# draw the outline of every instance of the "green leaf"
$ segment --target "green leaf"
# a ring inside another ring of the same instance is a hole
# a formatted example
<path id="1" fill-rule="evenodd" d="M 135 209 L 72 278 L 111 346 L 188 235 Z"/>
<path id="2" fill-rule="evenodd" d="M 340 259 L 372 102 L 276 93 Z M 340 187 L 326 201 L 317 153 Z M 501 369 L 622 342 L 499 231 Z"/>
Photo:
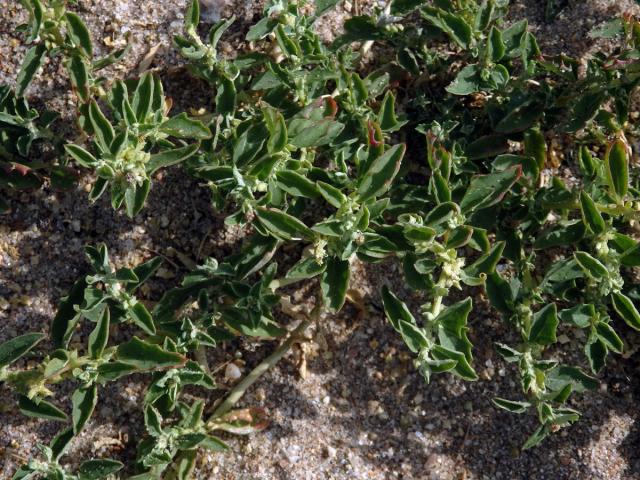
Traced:
<path id="1" fill-rule="evenodd" d="M 110 381 L 114 381 L 122 377 L 130 374 L 136 372 L 136 367 L 127 364 L 122 362 L 110 362 L 100 365 L 98 368 L 98 381 L 101 383 L 109 382 Z"/>
<path id="2" fill-rule="evenodd" d="M 384 309 L 386 316 L 396 331 L 401 334 L 405 343 L 412 352 L 417 353 L 428 346 L 429 343 L 424 333 L 419 329 L 413 316 L 408 309 L 406 305 L 395 296 L 385 284 L 382 290 L 382 297 Z"/>
<path id="3" fill-rule="evenodd" d="M 543 113 L 543 111 L 538 103 L 531 101 L 525 101 L 520 105 L 508 111 L 504 117 L 496 124 L 495 129 L 496 132 L 505 133 L 515 133 L 524 131 L 531 128 L 534 123 L 538 121 Z"/>
<path id="4" fill-rule="evenodd" d="M 467 324 L 467 318 L 472 309 L 472 299 L 469 297 L 463 300 L 445 308 L 436 318 L 435 322 L 442 326 L 447 330 L 453 333 L 458 337 L 462 336 Z"/>
<path id="5" fill-rule="evenodd" d="M 537 129 L 530 129 L 524 133 L 524 151 L 526 155 L 535 159 L 539 172 L 544 168 L 546 162 L 547 150 L 545 138 L 542 132 Z"/>
<path id="6" fill-rule="evenodd" d="M 527 32 L 528 23 L 526 19 L 525 19 L 515 23 L 508 28 L 502 31 L 502 35 L 506 50 L 507 55 L 512 58 L 519 56 L 523 40 Z"/>
<path id="7" fill-rule="evenodd" d="M 16 96 L 20 97 L 23 96 L 38 70 L 42 64 L 46 50 L 44 43 L 41 43 L 30 48 L 27 52 L 19 71 L 16 81 Z"/>
<path id="8" fill-rule="evenodd" d="M 479 378 L 476 373 L 469 363 L 468 359 L 466 354 L 458 350 L 454 350 L 436 344 L 432 351 L 433 356 L 438 360 L 442 360 L 451 359 L 456 361 L 456 365 L 453 370 L 453 373 L 462 378 L 468 381 L 475 381 Z M 442 338 L 439 339 L 442 343 Z"/>
<path id="9" fill-rule="evenodd" d="M 509 412 L 519 414 L 524 413 L 532 406 L 530 402 L 514 401 L 497 397 L 491 400 L 496 406 Z"/>
<path id="10" fill-rule="evenodd" d="M 474 19 L 474 27 L 476 31 L 481 32 L 486 30 L 494 18 L 495 8 L 495 2 L 485 0 L 479 3 L 475 18 Z"/>
<path id="11" fill-rule="evenodd" d="M 334 219 L 332 219 L 316 223 L 311 229 L 315 232 L 323 236 L 335 237 L 337 238 L 341 237 L 344 233 L 344 227 L 341 221 Z"/>
<path id="12" fill-rule="evenodd" d="M 28 352 L 43 339 L 47 336 L 41 333 L 29 333 L 14 338 L 0 344 L 0 369 L 9 365 L 21 357 Z"/>
<path id="13" fill-rule="evenodd" d="M 577 305 L 568 309 L 561 310 L 558 314 L 559 318 L 564 322 L 571 324 L 579 328 L 585 328 L 591 325 L 592 320 L 596 314 L 594 304 L 586 304 L 584 305 Z"/>
<path id="14" fill-rule="evenodd" d="M 454 230 L 451 230 L 446 242 L 445 246 L 447 249 L 452 248 L 462 248 L 470 242 L 473 235 L 473 228 L 467 225 L 457 226 Z"/>
<path id="15" fill-rule="evenodd" d="M 275 29 L 278 24 L 278 19 L 274 18 L 266 17 L 259 20 L 256 24 L 252 25 L 247 34 L 246 40 L 250 42 L 259 40 L 265 37 L 271 33 Z"/>
<path id="16" fill-rule="evenodd" d="M 72 144 L 68 144 L 64 146 L 66 152 L 78 163 L 82 166 L 86 168 L 94 168 L 98 162 L 96 158 L 91 154 L 87 151 L 80 147 Z"/>
<path id="17" fill-rule="evenodd" d="M 605 365 L 608 352 L 607 346 L 605 344 L 599 337 L 596 336 L 590 339 L 585 345 L 585 354 L 588 360 L 592 372 L 596 373 L 600 371 Z"/>
<path id="18" fill-rule="evenodd" d="M 270 262 L 280 244 L 277 239 L 260 235 L 254 235 L 245 245 L 241 252 L 241 258 L 236 265 L 236 273 L 239 279 L 243 279 L 257 272 Z"/>
<path id="19" fill-rule="evenodd" d="M 121 61 L 129 52 L 132 46 L 132 43 L 128 43 L 125 47 L 112 51 L 108 54 L 103 57 L 99 58 L 95 60 L 91 63 L 91 69 L 95 72 L 105 68 L 114 64 Z"/>
<path id="20" fill-rule="evenodd" d="M 494 26 L 493 26 L 490 31 L 489 35 L 487 39 L 487 57 L 493 62 L 497 62 L 501 60 L 505 54 L 506 50 L 502 37 L 501 31 Z"/>
<path id="21" fill-rule="evenodd" d="M 316 198 L 321 196 L 315 183 L 307 179 L 307 178 L 293 170 L 282 170 L 276 173 L 277 185 L 283 190 L 292 195 L 297 197 Z"/>
<path id="22" fill-rule="evenodd" d="M 607 179 L 608 183 L 611 188 L 613 194 L 620 200 L 624 198 L 627 193 L 629 184 L 629 162 L 626 145 L 622 140 L 617 140 L 609 146 L 605 156 L 605 163 Z"/>
<path id="23" fill-rule="evenodd" d="M 531 65 L 532 61 L 538 60 L 541 56 L 541 52 L 535 36 L 531 33 L 527 32 L 523 38 L 521 45 L 522 52 L 521 57 L 523 65 L 527 71 L 532 71 L 532 67 Z"/>
<path id="24" fill-rule="evenodd" d="M 342 260 L 333 256 L 328 258 L 326 268 L 321 277 L 320 284 L 324 303 L 331 312 L 338 312 L 344 304 L 349 283 L 350 273 L 350 265 L 348 260 Z"/>
<path id="25" fill-rule="evenodd" d="M 147 431 L 150 435 L 154 437 L 158 437 L 163 434 L 162 425 L 162 417 L 159 411 L 155 407 L 151 405 L 147 405 L 144 411 L 144 420 Z"/>
<path id="26" fill-rule="evenodd" d="M 620 258 L 621 263 L 625 266 L 630 267 L 635 267 L 640 266 L 640 243 L 638 243 L 633 246 L 625 250 L 622 254 Z"/>
<path id="27" fill-rule="evenodd" d="M 210 130 L 200 121 L 189 118 L 185 112 L 182 113 L 171 118 L 160 125 L 160 130 L 169 135 L 178 138 L 189 138 L 199 140 L 203 140 L 211 138 L 212 134 Z"/>
<path id="28" fill-rule="evenodd" d="M 336 208 L 340 208 L 347 200 L 347 197 L 340 190 L 329 184 L 321 181 L 317 181 L 316 184 L 320 193 L 325 200 L 331 205 Z"/>
<path id="29" fill-rule="evenodd" d="M 549 345 L 554 343 L 557 341 L 556 332 L 559 321 L 557 315 L 557 309 L 555 303 L 551 303 L 542 308 L 542 309 L 534 314 L 530 332 L 529 335 L 529 341 L 541 345 Z"/>
<path id="30" fill-rule="evenodd" d="M 137 283 L 139 280 L 135 273 L 132 269 L 124 267 L 125 268 L 118 269 L 115 274 L 115 278 L 119 281 L 125 283 Z"/>
<path id="31" fill-rule="evenodd" d="M 177 480 L 189 480 L 192 476 L 196 464 L 196 460 L 198 452 L 194 449 L 195 450 L 184 451 L 180 452 L 179 457 L 174 460 L 173 471 L 176 471 L 175 475 Z M 141 480 L 139 479 L 135 479 L 135 476 L 133 480 Z"/>
<path id="32" fill-rule="evenodd" d="M 300 57 L 302 53 L 299 46 L 297 42 L 295 41 L 286 33 L 283 25 L 279 24 L 275 30 L 275 34 L 276 40 L 281 51 L 285 56 L 289 58 L 294 57 Z"/>
<path id="33" fill-rule="evenodd" d="M 100 358 L 108 342 L 109 337 L 110 317 L 110 311 L 108 306 L 105 306 L 102 314 L 93 331 L 89 336 L 88 345 L 89 354 L 93 360 Z"/>
<path id="34" fill-rule="evenodd" d="M 324 272 L 326 268 L 326 263 L 321 264 L 317 263 L 316 259 L 312 257 L 307 257 L 300 260 L 288 271 L 285 277 L 286 279 L 297 280 L 307 279 L 312 278 Z"/>
<path id="35" fill-rule="evenodd" d="M 137 337 L 135 337 L 128 342 L 119 345 L 116 356 L 118 360 L 133 366 L 141 370 L 147 370 L 163 368 L 179 367 L 186 362 L 186 358 L 179 354 L 165 350 L 159 346 L 142 340 Z"/>
<path id="36" fill-rule="evenodd" d="M 303 222 L 283 211 L 276 209 L 270 209 L 258 207 L 255 212 L 257 217 L 263 226 L 276 237 L 286 240 L 300 240 L 304 238 L 313 238 L 313 233 Z"/>
<path id="37" fill-rule="evenodd" d="M 185 30 L 191 35 L 196 35 L 196 30 L 198 26 L 200 19 L 200 7 L 199 0 L 192 0 L 185 14 Z"/>
<path id="38" fill-rule="evenodd" d="M 583 220 L 586 226 L 595 234 L 600 234 L 605 231 L 606 225 L 602 216 L 598 210 L 595 203 L 586 191 L 581 190 L 580 195 L 580 202 Z"/>
<path id="39" fill-rule="evenodd" d="M 117 182 L 112 184 L 111 189 L 111 205 L 114 210 L 119 209 L 124 201 L 126 201 L 127 215 L 132 218 L 134 214 L 136 191 L 137 190 L 136 185 L 128 185 L 124 183 Z"/>
<path id="40" fill-rule="evenodd" d="M 424 0 L 393 0 L 391 3 L 391 13 L 394 15 L 403 15 L 408 13 L 414 10 L 425 3 Z"/>
<path id="41" fill-rule="evenodd" d="M 569 383 L 572 387 L 573 392 L 580 393 L 597 388 L 599 382 L 597 379 L 588 375 L 578 368 L 567 366 L 558 366 L 546 374 L 545 383 L 548 388 L 553 391 L 560 391 Z"/>
<path id="42" fill-rule="evenodd" d="M 485 175 L 479 175 L 472 178 L 468 188 L 460 204 L 463 214 L 477 210 L 489 207 L 501 202 L 505 195 L 520 178 L 522 174 L 522 167 L 518 165 L 511 168 Z"/>
<path id="43" fill-rule="evenodd" d="M 31 417 L 40 418 L 58 421 L 67 421 L 67 416 L 64 412 L 54 405 L 44 400 L 38 400 L 34 401 L 23 395 L 19 396 L 18 406 L 22 414 Z"/>
<path id="44" fill-rule="evenodd" d="M 538 235 L 534 243 L 534 249 L 545 249 L 559 246 L 575 244 L 583 238 L 587 229 L 581 220 L 576 221 L 568 222 L 558 224 L 549 229 L 542 232 Z"/>
<path id="45" fill-rule="evenodd" d="M 126 190 L 124 198 L 127 214 L 131 219 L 140 212 L 144 206 L 144 204 L 149 193 L 151 185 L 151 181 L 147 178 L 143 180 L 142 184 L 137 184 L 129 185 Z"/>
<path id="46" fill-rule="evenodd" d="M 378 121 L 380 128 L 384 131 L 390 132 L 398 130 L 405 122 L 399 122 L 395 113 L 395 98 L 392 92 L 390 90 L 385 94 L 378 116 Z"/>
<path id="47" fill-rule="evenodd" d="M 619 292 L 614 292 L 612 295 L 612 301 L 614 309 L 623 320 L 632 328 L 640 331 L 640 314 L 629 297 Z M 0 365 L 2 365 L 1 360 Z"/>
<path id="48" fill-rule="evenodd" d="M 76 389 L 72 396 L 72 411 L 73 431 L 76 436 L 82 429 L 93 413 L 94 410 L 97 403 L 97 385 L 93 384 L 88 386 L 83 386 Z"/>
<path id="49" fill-rule="evenodd" d="M 505 247 L 506 243 L 502 241 L 496 243 L 491 247 L 490 251 L 480 257 L 472 264 L 464 269 L 464 272 L 471 277 L 478 277 L 482 274 L 489 274 L 493 272 L 501 257 Z"/>
<path id="50" fill-rule="evenodd" d="M 357 191 L 360 199 L 362 201 L 384 194 L 390 187 L 399 170 L 402 159 L 406 150 L 406 144 L 396 144 L 368 165 L 366 170 L 362 175 L 359 182 Z"/>
<path id="51" fill-rule="evenodd" d="M 365 105 L 369 97 L 369 93 L 367 89 L 366 85 L 364 81 L 359 74 L 354 72 L 351 76 L 352 88 L 352 94 L 355 101 L 357 105 Z"/>
<path id="52" fill-rule="evenodd" d="M 599 279 L 608 277 L 609 273 L 605 265 L 604 265 L 598 260 L 586 252 L 576 251 L 574 253 L 574 257 L 582 269 L 588 274 L 594 278 Z"/>
<path id="53" fill-rule="evenodd" d="M 578 158 L 579 156 L 579 161 L 580 167 L 584 175 L 588 177 L 592 177 L 595 175 L 597 168 L 597 164 L 587 146 L 585 145 L 580 147 Z"/>
<path id="54" fill-rule="evenodd" d="M 245 166 L 255 158 L 262 149 L 265 142 L 268 138 L 268 130 L 263 120 L 257 123 L 253 123 L 241 133 L 238 137 L 233 140 L 233 154 L 232 161 L 235 166 Z M 247 126 L 249 122 L 242 125 Z"/>
<path id="55" fill-rule="evenodd" d="M 178 449 L 183 450 L 190 450 L 195 448 L 206 438 L 206 434 L 202 433 L 188 433 L 178 437 L 176 440 L 176 445 Z"/>
<path id="56" fill-rule="evenodd" d="M 288 142 L 288 138 L 287 129 L 284 117 L 281 113 L 272 109 L 265 110 L 265 120 L 270 134 L 270 138 L 267 142 L 267 148 L 270 153 L 276 153 L 282 151 L 286 146 Z"/>
<path id="57" fill-rule="evenodd" d="M 51 324 L 50 335 L 54 348 L 66 348 L 67 345 L 74 331 L 76 325 L 81 315 L 75 309 L 75 305 L 81 305 L 83 301 L 85 289 L 88 285 L 83 277 L 73 285 L 68 295 L 61 300 L 58 310 Z"/>
<path id="58" fill-rule="evenodd" d="M 29 11 L 29 19 L 30 21 L 29 26 L 30 34 L 27 40 L 28 44 L 35 41 L 39 38 L 40 30 L 43 22 L 44 10 L 41 0 L 21 0 L 21 2 L 25 8 Z"/>
<path id="59" fill-rule="evenodd" d="M 161 168 L 177 164 L 187 159 L 196 153 L 200 147 L 198 143 L 162 152 L 156 154 L 152 154 L 146 166 L 147 174 L 152 175 Z"/>
<path id="60" fill-rule="evenodd" d="M 96 480 L 107 477 L 122 469 L 124 466 L 121 462 L 109 459 L 93 459 L 81 463 L 78 470 L 79 476 L 79 480 Z"/>
<path id="61" fill-rule="evenodd" d="M 475 64 L 471 64 L 464 67 L 457 75 L 453 82 L 446 87 L 446 91 L 454 95 L 465 96 L 476 92 L 481 91 L 481 81 L 479 73 L 479 66 Z"/>
<path id="62" fill-rule="evenodd" d="M 288 128 L 289 138 L 289 143 L 300 148 L 324 146 L 331 143 L 344 129 L 344 124 L 336 121 L 332 117 L 327 117 L 319 120 L 296 118 L 291 121 Z"/>
<path id="63" fill-rule="evenodd" d="M 236 105 L 237 93 L 234 81 L 226 76 L 221 76 L 219 80 L 217 93 L 215 99 L 216 113 L 222 115 L 228 115 L 233 113 Z"/>
<path id="64" fill-rule="evenodd" d="M 74 431 L 72 427 L 68 427 L 57 434 L 52 440 L 50 446 L 53 460 L 56 461 L 63 455 L 70 443 L 74 436 Z"/>
<path id="65" fill-rule="evenodd" d="M 624 26 L 624 20 L 621 18 L 616 18 L 606 22 L 590 31 L 588 35 L 592 38 L 602 38 L 609 39 L 614 38 L 620 35 L 623 35 L 625 31 Z"/>
<path id="66" fill-rule="evenodd" d="M 607 348 L 617 353 L 622 353 L 624 346 L 623 342 L 617 334 L 609 324 L 604 322 L 599 322 L 596 326 L 596 333 L 599 339 L 605 344 Z"/>
<path id="67" fill-rule="evenodd" d="M 65 16 L 67 25 L 67 33 L 74 46 L 80 49 L 87 58 L 91 59 L 93 56 L 93 48 L 90 34 L 88 29 L 84 23 L 78 15 L 72 12 L 66 12 Z"/>
<path id="68" fill-rule="evenodd" d="M 131 291 L 138 287 L 144 283 L 155 274 L 164 261 L 162 257 L 155 257 L 150 260 L 144 263 L 137 266 L 133 269 L 135 274 L 138 279 L 137 283 L 128 287 Z"/>
<path id="69" fill-rule="evenodd" d="M 106 190 L 108 184 L 108 180 L 105 178 L 97 178 L 93 185 L 89 195 L 89 200 L 94 203 Z"/>
<path id="70" fill-rule="evenodd" d="M 418 225 L 410 225 L 404 227 L 404 236 L 410 243 L 414 245 L 418 245 L 430 242 L 436 237 L 437 233 L 434 229 L 429 227 Z"/>
<path id="71" fill-rule="evenodd" d="M 40 473 L 32 467 L 27 464 L 19 467 L 11 478 L 11 480 L 35 480 Z"/>
<path id="72" fill-rule="evenodd" d="M 139 327 L 146 333 L 150 335 L 154 335 L 156 333 L 156 329 L 151 315 L 142 302 L 137 302 L 131 307 L 127 311 L 127 313 L 134 323 Z"/>
<path id="73" fill-rule="evenodd" d="M 511 315 L 515 312 L 513 293 L 511 287 L 508 282 L 501 277 L 497 272 L 492 272 L 486 277 L 485 287 L 486 293 L 493 307 L 504 315 Z"/>
<path id="74" fill-rule="evenodd" d="M 508 152 L 509 148 L 508 137 L 502 134 L 493 134 L 481 137 L 469 144 L 466 148 L 465 153 L 469 159 L 474 160 L 488 158 Z"/>
<path id="75" fill-rule="evenodd" d="M 328 11 L 334 8 L 334 7 L 343 0 L 314 0 L 315 8 L 314 13 L 315 17 L 319 17 Z"/>
<path id="76" fill-rule="evenodd" d="M 517 350 L 506 345 L 500 343 L 496 343 L 496 350 L 507 362 L 512 363 L 519 361 L 522 358 L 523 354 Z"/>
<path id="77" fill-rule="evenodd" d="M 235 16 L 232 16 L 231 18 L 219 21 L 210 29 L 209 34 L 209 43 L 212 48 L 216 48 L 222 36 L 229 28 L 235 21 Z"/>
<path id="78" fill-rule="evenodd" d="M 92 100 L 89 106 L 89 118 L 97 140 L 103 151 L 107 152 L 110 151 L 110 146 L 114 139 L 114 131 L 112 126 L 100 109 L 95 100 Z"/>
<path id="79" fill-rule="evenodd" d="M 89 101 L 89 78 L 87 70 L 87 66 L 83 58 L 78 55 L 74 55 L 66 62 L 66 68 L 75 91 L 81 101 L 85 102 Z"/>
<path id="80" fill-rule="evenodd" d="M 381 40 L 385 38 L 386 34 L 384 27 L 378 26 L 373 17 L 366 15 L 358 15 L 350 18 L 345 21 L 343 26 L 346 33 L 343 37 L 339 37 L 334 44 L 334 47 L 349 43 L 353 41 L 368 40 Z"/>
<path id="81" fill-rule="evenodd" d="M 221 452 L 228 451 L 230 448 L 225 442 L 218 438 L 209 434 L 206 439 L 199 446 L 210 451 L 217 452 Z M 260 426 L 255 429 L 259 431 Z"/>
<path id="82" fill-rule="evenodd" d="M 587 92 L 575 102 L 572 110 L 569 116 L 569 120 L 566 127 L 566 131 L 571 133 L 583 129 L 587 124 L 591 120 L 595 117 L 602 104 L 606 99 L 606 95 L 602 92 Z"/>
<path id="83" fill-rule="evenodd" d="M 532 448 L 538 445 L 550 434 L 549 427 L 546 425 L 542 425 L 537 428 L 535 432 L 529 437 L 521 449 L 526 450 Z"/>
<path id="84" fill-rule="evenodd" d="M 457 44 L 464 49 L 469 49 L 473 36 L 472 28 L 464 19 L 461 15 L 447 12 L 436 8 L 428 7 L 421 11 L 422 17 L 436 27 L 440 29 L 450 37 Z"/>
<path id="85" fill-rule="evenodd" d="M 138 122 L 143 123 L 147 120 L 147 117 L 151 111 L 154 94 L 154 80 L 153 75 L 146 71 L 140 78 L 136 87 L 131 105 L 133 109 Z"/>

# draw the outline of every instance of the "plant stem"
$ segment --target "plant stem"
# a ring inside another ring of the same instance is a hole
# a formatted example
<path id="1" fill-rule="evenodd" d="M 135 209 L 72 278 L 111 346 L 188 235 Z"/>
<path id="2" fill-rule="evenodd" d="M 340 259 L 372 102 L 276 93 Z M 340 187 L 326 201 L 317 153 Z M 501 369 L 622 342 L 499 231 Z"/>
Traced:
<path id="1" fill-rule="evenodd" d="M 228 412 L 243 396 L 250 387 L 265 373 L 278 363 L 278 361 L 286 355 L 293 345 L 299 341 L 302 334 L 314 320 L 320 316 L 320 308 L 316 307 L 309 317 L 302 320 L 298 326 L 290 333 L 288 338 L 270 355 L 266 358 L 258 365 L 240 382 L 234 387 L 224 401 L 218 405 L 207 421 L 208 424 Z"/>
<path id="2" fill-rule="evenodd" d="M 442 304 L 443 296 L 436 296 L 433 302 L 433 304 L 431 310 L 432 315 L 433 314 L 434 318 L 437 317 L 440 312 L 442 308 Z"/>
<path id="3" fill-rule="evenodd" d="M 226 399 L 219 405 L 216 408 L 206 421 L 206 425 L 214 423 L 216 419 L 223 415 L 233 408 L 235 404 L 239 401 L 250 387 L 265 373 L 274 366 L 286 355 L 293 345 L 299 341 L 301 336 L 311 323 L 320 319 L 323 311 L 321 302 L 318 302 L 311 313 L 303 319 L 297 327 L 291 331 L 287 339 L 270 355 L 258 365 L 239 383 L 232 389 Z M 177 469 L 181 463 L 185 460 L 186 455 L 191 455 L 187 450 L 179 453 L 167 471 L 165 480 L 174 480 L 177 476 Z M 193 471 L 193 465 L 190 465 L 189 472 Z M 190 472 L 186 478 L 190 478 Z"/>

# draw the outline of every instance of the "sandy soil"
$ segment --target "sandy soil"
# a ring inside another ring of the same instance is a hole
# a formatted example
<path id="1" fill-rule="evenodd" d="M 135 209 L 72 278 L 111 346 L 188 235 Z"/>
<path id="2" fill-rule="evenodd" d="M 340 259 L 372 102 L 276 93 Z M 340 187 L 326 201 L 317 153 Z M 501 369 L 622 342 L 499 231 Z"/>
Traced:
<path id="1" fill-rule="evenodd" d="M 319 335 L 306 348 L 307 370 L 301 373 L 299 348 L 264 377 L 243 400 L 243 405 L 266 407 L 272 422 L 268 429 L 251 437 L 228 437 L 233 450 L 227 455 L 202 455 L 199 459 L 198 478 L 247 479 L 640 479 L 640 376 L 637 357 L 611 359 L 602 376 L 600 391 L 581 396 L 573 405 L 585 414 L 581 421 L 528 452 L 518 450 L 537 422 L 530 416 L 516 416 L 496 410 L 489 400 L 494 396 L 519 397 L 516 372 L 496 356 L 491 344 L 497 339 L 508 340 L 510 334 L 476 291 L 470 327 L 476 365 L 482 380 L 470 384 L 442 375 L 427 386 L 420 378 L 398 336 L 384 320 L 377 293 L 382 284 L 399 282 L 394 263 L 371 267 L 358 267 L 353 287 L 365 298 L 366 313 L 349 303 L 339 317 L 328 319 Z M 207 192 L 176 168 L 156 177 L 147 208 L 133 220 L 112 211 L 105 199 L 89 205 L 86 190 L 90 179 L 83 176 L 77 190 L 58 193 L 47 188 L 10 197 L 11 213 L 0 216 L 0 342 L 26 331 L 47 331 L 56 305 L 77 277 L 86 272 L 82 246 L 105 241 L 117 265 L 132 265 L 159 253 L 170 260 L 144 293 L 150 304 L 187 271 L 181 256 L 197 262 L 210 255 L 221 259 L 235 249 L 242 236 L 225 228 L 220 215 L 211 209 Z M 110 72 L 122 76 L 134 71 L 150 47 L 161 44 L 153 65 L 162 71 L 180 64 L 169 43 L 172 34 L 180 31 L 186 0 L 148 2 L 141 0 L 80 0 L 78 10 L 89 24 L 101 54 L 124 42 L 124 32 L 132 31 L 133 49 L 127 60 Z M 73 442 L 68 461 L 108 455 L 131 461 L 143 430 L 138 404 L 145 387 L 140 378 L 131 377 L 103 389 L 96 413 L 85 432 Z M 528 18 L 545 52 L 587 54 L 594 45 L 584 35 L 592 26 L 633 7 L 631 2 L 610 0 L 575 2 L 551 23 L 545 24 L 538 0 L 517 2 L 512 11 L 513 19 Z M 59 427 L 52 422 L 28 419 L 15 413 L 15 397 L 0 388 L 0 479 L 9 478 L 18 464 L 36 453 L 36 442 L 48 442 Z M 0 83 L 12 83 L 25 50 L 13 28 L 27 18 L 14 0 L 0 0 Z M 62 68 L 55 61 L 46 65 L 30 92 L 34 103 L 69 112 L 68 86 Z M 275 344 L 240 341 L 210 352 L 212 363 L 230 360 L 239 349 L 245 372 L 273 350 Z M 234 33 L 238 39 L 259 14 L 258 2 L 240 1 L 231 6 L 239 21 Z M 323 24 L 328 36 L 344 13 L 341 9 Z M 312 285 L 292 294 L 302 301 L 315 291 Z M 640 336 L 625 332 L 627 345 L 640 345 Z M 56 393 L 60 399 L 69 393 L 70 386 L 62 385 Z M 169 92 L 179 96 L 179 87 L 168 85 Z M 58 403 L 67 410 L 71 406 L 63 401 Z"/>

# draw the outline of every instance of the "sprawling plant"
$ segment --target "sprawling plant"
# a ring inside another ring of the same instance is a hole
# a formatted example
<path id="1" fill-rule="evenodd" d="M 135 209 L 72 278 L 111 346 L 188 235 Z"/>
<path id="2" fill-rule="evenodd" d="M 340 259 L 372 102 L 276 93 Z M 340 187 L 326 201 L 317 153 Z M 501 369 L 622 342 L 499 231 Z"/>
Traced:
<path id="1" fill-rule="evenodd" d="M 52 139 L 53 135 L 49 128 L 50 124 L 55 121 L 58 115 L 54 112 L 44 112 L 41 116 L 36 109 L 30 108 L 26 99 L 16 96 L 14 91 L 6 86 L 0 86 L 0 188 L 4 191 L 25 189 L 39 187 L 44 176 L 49 176 L 53 182 L 64 177 L 65 170 L 60 166 L 54 167 L 32 160 L 31 149 L 34 143 Z M 7 209 L 9 204 L 0 196 L 0 211 Z"/>
<path id="2" fill-rule="evenodd" d="M 87 110 L 88 121 L 85 128 L 92 137 L 93 154 L 78 145 L 70 144 L 65 146 L 66 151 L 78 164 L 95 170 L 98 177 L 90 193 L 90 200 L 95 201 L 110 186 L 112 208 L 117 209 L 124 203 L 128 215 L 132 217 L 141 210 L 148 195 L 151 184 L 151 175 L 161 168 L 184 161 L 199 149 L 198 141 L 211 137 L 211 132 L 201 122 L 191 119 L 184 113 L 171 117 L 167 116 L 172 103 L 164 96 L 162 84 L 159 78 L 146 72 L 138 80 L 129 82 L 116 81 L 107 97 L 111 110 L 112 122 L 107 118 L 95 100 L 89 102 Z M 196 143 L 186 144 L 182 139 L 195 139 Z"/>
<path id="3" fill-rule="evenodd" d="M 191 74 L 212 89 L 212 110 L 193 120 L 184 113 L 173 116 L 159 77 L 149 73 L 107 86 L 93 73 L 121 56 L 122 51 L 94 62 L 88 32 L 76 15 L 65 11 L 63 2 L 25 2 L 31 13 L 31 50 L 19 76 L 19 94 L 23 92 L 46 52 L 63 55 L 78 101 L 78 124 L 87 139 L 87 148 L 71 143 L 64 145 L 69 158 L 97 175 L 90 196 L 95 201 L 109 186 L 113 209 L 124 204 L 130 217 L 142 210 L 155 171 L 178 162 L 210 191 L 213 205 L 232 224 L 248 228 L 240 251 L 222 261 L 211 258 L 188 273 L 178 287 L 168 290 L 151 310 L 135 295 L 162 263 L 157 258 L 134 268 L 112 269 L 105 246 L 86 248 L 93 271 L 78 281 L 62 303 L 49 331 L 54 350 L 47 355 L 34 348 L 45 336 L 34 332 L 0 344 L 0 380 L 15 389 L 22 413 L 68 423 L 67 414 L 50 400 L 59 382 L 75 382 L 70 423 L 42 452 L 43 460 L 31 460 L 14 478 L 101 478 L 123 467 L 113 460 L 89 460 L 73 474 L 58 463 L 69 443 L 91 417 L 101 386 L 133 373 L 147 374 L 149 382 L 142 406 L 148 436 L 140 443 L 133 478 L 189 478 L 194 468 L 198 447 L 218 451 L 228 448 L 214 432 L 250 433 L 266 426 L 264 411 L 234 408 L 246 390 L 320 320 L 341 310 L 348 297 L 353 262 L 400 261 L 406 286 L 421 299 L 419 308 L 410 308 L 397 292 L 381 288 L 385 314 L 415 357 L 415 366 L 428 383 L 434 374 L 448 372 L 467 381 L 477 380 L 468 332 L 473 326 L 471 288 L 482 290 L 511 333 L 495 347 L 499 355 L 518 366 L 523 399 L 492 399 L 497 406 L 515 413 L 535 412 L 541 425 L 523 445 L 527 449 L 580 417 L 569 401 L 571 394 L 594 388 L 609 352 L 623 352 L 622 323 L 640 331 L 639 292 L 631 279 L 640 259 L 637 225 L 640 220 L 640 177 L 632 146 L 638 132 L 629 111 L 639 81 L 640 23 L 629 15 L 600 27 L 591 35 L 622 40 L 614 52 L 591 57 L 584 70 L 568 56 L 544 57 L 526 22 L 505 23 L 508 1 L 395 0 L 369 14 L 346 20 L 344 34 L 327 46 L 313 29 L 317 18 L 338 2 L 317 0 L 312 14 L 302 2 L 272 1 L 246 36 L 256 50 L 226 59 L 216 49 L 234 19 L 214 23 L 205 39 L 199 33 L 199 2 L 193 0 L 185 16 L 185 33 L 173 39 Z M 216 389 L 205 351 L 238 336 L 266 339 L 283 338 L 281 345 L 222 398 L 207 407 L 205 392 Z M 17 138 L 18 155 L 27 158 L 29 142 L 46 135 L 32 125 L 38 113 L 30 111 L 22 99 L 9 95 L 0 123 L 22 127 L 6 131 Z M 561 361 L 558 333 L 584 332 L 584 360 Z M 282 289 L 300 281 L 318 285 L 313 308 L 293 305 Z M 300 256 L 283 272 L 276 253 L 284 247 Z M 28 352 L 42 357 L 40 365 L 26 368 L 15 362 Z M 84 330 L 90 324 L 85 348 L 70 348 L 71 338 Z M 556 174 L 560 164 L 574 172 L 571 179 Z M 380 61 L 362 68 L 372 48 Z M 547 14 L 553 16 L 562 2 L 548 2 Z M 186 386 L 199 395 L 181 395 Z"/>
<path id="4" fill-rule="evenodd" d="M 29 23 L 19 27 L 28 34 L 26 41 L 34 45 L 27 52 L 17 77 L 17 95 L 22 96 L 30 85 L 47 55 L 62 57 L 75 91 L 82 101 L 87 101 L 92 91 L 97 90 L 104 79 L 95 76 L 98 71 L 119 61 L 127 53 L 127 48 L 115 51 L 104 57 L 97 59 L 93 59 L 93 45 L 88 28 L 77 14 L 67 10 L 65 0 L 19 0 L 29 12 Z"/>

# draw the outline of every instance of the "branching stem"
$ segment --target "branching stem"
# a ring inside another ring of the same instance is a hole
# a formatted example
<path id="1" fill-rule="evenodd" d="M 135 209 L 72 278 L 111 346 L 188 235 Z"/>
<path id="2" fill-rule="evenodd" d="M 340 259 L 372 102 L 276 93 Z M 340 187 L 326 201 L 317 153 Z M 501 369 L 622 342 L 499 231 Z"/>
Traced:
<path id="1" fill-rule="evenodd" d="M 208 424 L 231 410 L 234 406 L 244 395 L 249 388 L 264 374 L 274 366 L 286 355 L 293 345 L 301 340 L 302 335 L 312 322 L 319 318 L 321 313 L 321 309 L 318 305 L 308 317 L 304 318 L 296 328 L 291 332 L 286 340 L 270 355 L 259 364 L 241 381 L 232 389 L 224 401 L 218 405 L 207 421 Z"/>

